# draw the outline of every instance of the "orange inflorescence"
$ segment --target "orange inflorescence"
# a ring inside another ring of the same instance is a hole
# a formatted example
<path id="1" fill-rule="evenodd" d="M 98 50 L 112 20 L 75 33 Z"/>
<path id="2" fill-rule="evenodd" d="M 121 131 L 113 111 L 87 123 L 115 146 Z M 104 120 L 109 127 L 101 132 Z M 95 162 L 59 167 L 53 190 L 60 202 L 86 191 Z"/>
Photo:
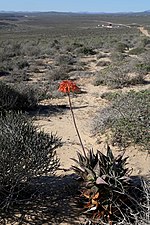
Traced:
<path id="1" fill-rule="evenodd" d="M 78 86 L 77 88 L 77 85 L 73 82 L 69 80 L 65 80 L 61 82 L 59 86 L 59 89 L 57 89 L 61 92 L 66 93 L 75 92 L 80 90 Z"/>

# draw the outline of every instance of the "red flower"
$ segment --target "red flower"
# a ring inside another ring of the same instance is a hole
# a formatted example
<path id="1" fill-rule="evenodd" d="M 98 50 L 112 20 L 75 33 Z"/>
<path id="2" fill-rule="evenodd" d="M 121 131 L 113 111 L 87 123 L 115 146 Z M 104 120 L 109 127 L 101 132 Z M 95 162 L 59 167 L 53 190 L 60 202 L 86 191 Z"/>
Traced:
<path id="1" fill-rule="evenodd" d="M 61 92 L 66 93 L 75 92 L 80 90 L 78 86 L 77 88 L 77 86 L 74 82 L 67 80 L 65 80 L 61 82 L 59 86 L 59 89 L 57 89 Z"/>

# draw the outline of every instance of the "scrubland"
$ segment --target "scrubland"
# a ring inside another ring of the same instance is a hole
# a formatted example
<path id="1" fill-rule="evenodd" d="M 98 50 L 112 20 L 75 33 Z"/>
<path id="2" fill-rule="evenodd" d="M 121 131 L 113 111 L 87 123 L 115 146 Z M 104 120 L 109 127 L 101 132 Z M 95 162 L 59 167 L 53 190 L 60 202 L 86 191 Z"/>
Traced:
<path id="1" fill-rule="evenodd" d="M 144 225 L 149 223 L 150 201 L 149 196 L 150 150 L 149 146 L 150 138 L 150 24 L 150 15 L 135 14 L 127 15 L 97 15 L 54 13 L 18 13 L 14 14 L 0 13 L 0 20 L 0 152 L 0 198 L 1 202 L 0 219 L 0 224 L 78 224 L 82 225 L 89 224 L 133 224 Z M 73 109 L 86 154 L 84 155 L 73 125 L 67 95 L 58 91 L 59 84 L 64 80 L 70 80 L 76 83 L 81 90 L 77 93 L 70 93 Z"/>

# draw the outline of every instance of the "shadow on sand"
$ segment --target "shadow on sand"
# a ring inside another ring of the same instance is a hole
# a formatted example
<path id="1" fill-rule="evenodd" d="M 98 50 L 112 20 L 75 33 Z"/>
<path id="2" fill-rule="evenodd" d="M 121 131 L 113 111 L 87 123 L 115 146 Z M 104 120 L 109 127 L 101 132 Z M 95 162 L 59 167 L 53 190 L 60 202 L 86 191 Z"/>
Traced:
<path id="1" fill-rule="evenodd" d="M 60 115 L 65 113 L 66 111 L 70 110 L 70 107 L 67 105 L 39 105 L 35 110 L 31 110 L 28 112 L 30 116 L 35 116 L 48 117 L 53 115 L 54 116 L 60 114 Z M 89 106 L 85 105 L 83 106 L 79 106 L 71 107 L 74 109 L 80 109 L 88 107 Z"/>
<path id="2" fill-rule="evenodd" d="M 17 200 L 17 203 L 13 205 L 12 209 L 6 212 L 1 213 L 0 220 L 0 224 L 19 224 L 19 225 L 23 224 L 40 225 L 53 224 L 58 225 L 62 223 L 73 224 L 81 224 L 79 221 L 79 217 L 81 213 L 80 209 L 77 206 L 78 199 L 79 195 L 78 189 L 79 183 L 73 174 L 69 175 L 62 177 L 45 177 L 35 178 L 30 185 L 33 186 L 27 190 L 24 195 L 21 200 Z M 22 199 L 25 195 L 27 199 Z M 32 192 L 32 187 L 34 190 L 34 192 Z"/>

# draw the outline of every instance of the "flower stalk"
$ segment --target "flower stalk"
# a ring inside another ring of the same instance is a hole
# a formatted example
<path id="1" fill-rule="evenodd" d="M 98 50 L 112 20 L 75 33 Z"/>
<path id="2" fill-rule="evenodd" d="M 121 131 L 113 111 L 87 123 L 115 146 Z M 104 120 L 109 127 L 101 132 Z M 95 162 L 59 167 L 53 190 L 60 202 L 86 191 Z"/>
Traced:
<path id="1" fill-rule="evenodd" d="M 82 140 L 77 126 L 74 114 L 72 107 L 71 98 L 70 97 L 70 93 L 68 93 L 69 103 L 70 109 L 72 116 L 73 121 L 76 132 L 80 142 L 85 158 L 86 156 L 86 154 Z"/>
<path id="2" fill-rule="evenodd" d="M 80 90 L 74 82 L 67 80 L 65 80 L 61 82 L 59 86 L 59 90 L 58 88 L 59 91 L 67 94 L 68 96 L 70 109 L 72 116 L 75 129 L 81 145 L 84 155 L 86 158 L 86 154 L 84 146 L 79 132 L 76 122 L 73 110 L 72 105 L 70 94 L 70 92 L 75 92 Z"/>

